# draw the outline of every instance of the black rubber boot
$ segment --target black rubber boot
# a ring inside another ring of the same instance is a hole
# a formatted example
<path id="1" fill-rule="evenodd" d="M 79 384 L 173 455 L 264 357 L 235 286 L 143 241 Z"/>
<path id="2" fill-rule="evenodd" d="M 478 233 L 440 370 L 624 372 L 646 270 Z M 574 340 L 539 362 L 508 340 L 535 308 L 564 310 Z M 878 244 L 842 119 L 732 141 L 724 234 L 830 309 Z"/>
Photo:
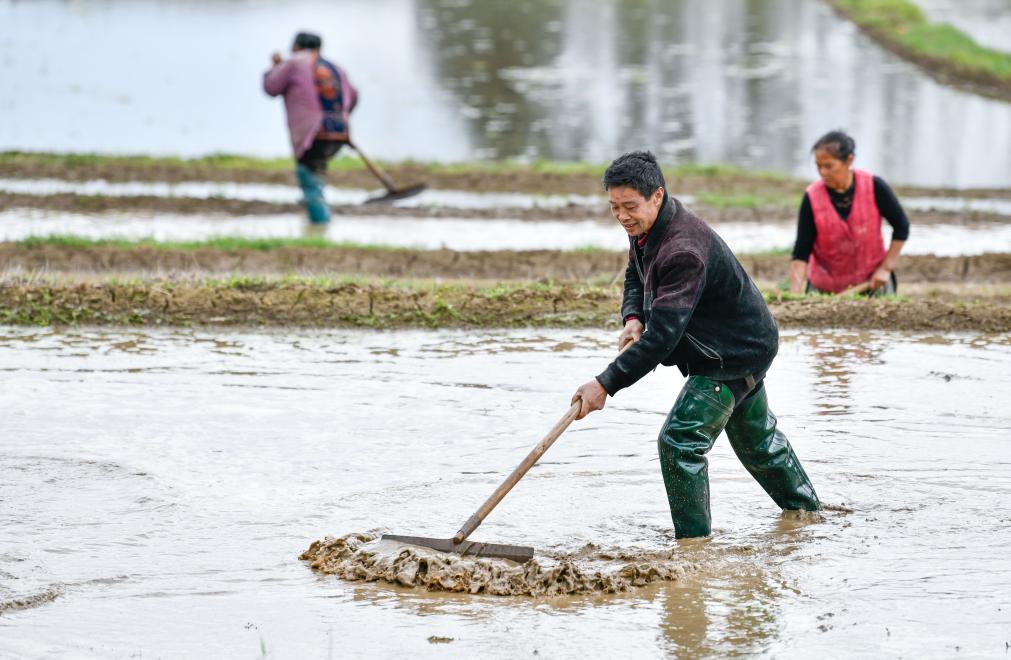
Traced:
<path id="1" fill-rule="evenodd" d="M 813 486 L 785 435 L 777 429 L 777 419 L 769 410 L 765 387 L 761 386 L 759 390 L 740 404 L 732 414 L 725 429 L 731 445 L 740 460 L 749 472 L 782 509 L 820 510 L 821 506 Z"/>
<path id="2" fill-rule="evenodd" d="M 704 377 L 691 376 L 681 391 L 658 438 L 658 446 L 661 469 L 665 484 L 676 538 L 684 538 L 708 536 L 711 530 L 711 522 L 707 454 L 732 415 L 734 403 L 733 393 L 724 385 Z"/>

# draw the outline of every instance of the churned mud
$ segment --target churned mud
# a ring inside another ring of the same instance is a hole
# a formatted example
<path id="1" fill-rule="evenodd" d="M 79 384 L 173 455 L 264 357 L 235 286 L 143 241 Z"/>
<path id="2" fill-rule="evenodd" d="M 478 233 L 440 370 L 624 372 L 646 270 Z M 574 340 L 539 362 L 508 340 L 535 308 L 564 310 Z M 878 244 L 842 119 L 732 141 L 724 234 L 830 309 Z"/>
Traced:
<path id="1" fill-rule="evenodd" d="M 198 280 L 174 279 L 81 281 L 34 277 L 0 280 L 0 323 L 39 325 L 95 324 L 144 325 L 253 325 L 329 327 L 366 327 L 481 328 L 506 327 L 615 327 L 621 296 L 620 284 L 599 285 L 573 284 L 389 281 L 330 281 L 310 278 Z M 771 291 L 766 294 L 773 314 L 782 327 L 843 327 L 861 329 L 1006 332 L 1011 329 L 1011 297 L 1005 287 L 992 290 L 960 292 L 927 290 L 899 299 L 875 299 L 817 296 L 795 298 Z"/>
<path id="2" fill-rule="evenodd" d="M 467 557 L 379 539 L 375 534 L 349 534 L 340 537 L 314 541 L 299 558 L 308 562 L 314 571 L 353 581 L 381 581 L 407 587 L 420 587 L 428 590 L 504 596 L 554 596 L 599 593 L 618 593 L 656 582 L 677 580 L 698 567 L 675 559 L 675 550 L 664 554 L 646 553 L 636 559 L 617 559 L 584 553 L 556 558 L 539 557 L 522 564 L 500 559 Z"/>
<path id="3" fill-rule="evenodd" d="M 8 598 L 4 598 L 0 594 L 0 615 L 9 612 L 20 610 L 30 609 L 41 606 L 53 601 L 64 593 L 62 588 L 54 587 L 33 594 Z"/>
<path id="4" fill-rule="evenodd" d="M 141 244 L 131 246 L 98 244 L 80 246 L 41 243 L 0 242 L 0 262 L 9 271 L 17 270 L 68 273 L 147 273 L 348 274 L 377 277 L 559 281 L 615 280 L 622 276 L 628 257 L 622 252 L 545 250 L 527 251 L 476 251 L 389 249 L 378 250 L 360 247 L 279 247 L 268 249 L 167 248 Z M 1011 283 L 1011 253 L 993 253 L 980 255 L 941 257 L 930 255 L 904 255 L 898 273 L 901 284 L 943 282 L 970 283 Z M 789 273 L 789 256 L 780 254 L 737 255 L 743 266 L 756 281 L 776 282 L 786 279 Z"/>

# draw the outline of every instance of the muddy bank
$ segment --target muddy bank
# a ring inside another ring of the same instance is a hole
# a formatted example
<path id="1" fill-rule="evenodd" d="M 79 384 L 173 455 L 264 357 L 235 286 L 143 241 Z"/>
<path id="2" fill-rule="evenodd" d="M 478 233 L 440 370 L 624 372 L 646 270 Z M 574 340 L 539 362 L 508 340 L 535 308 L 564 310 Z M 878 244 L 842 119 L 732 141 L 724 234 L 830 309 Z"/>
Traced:
<path id="1" fill-rule="evenodd" d="M 1003 73 L 998 72 L 996 63 L 989 69 L 978 63 L 984 59 L 981 52 L 965 53 L 965 49 L 987 50 L 975 44 L 972 39 L 950 26 L 945 38 L 950 40 L 956 32 L 961 38 L 956 45 L 948 45 L 948 53 L 932 52 L 923 44 L 903 38 L 915 29 L 920 31 L 919 41 L 937 39 L 939 33 L 925 34 L 926 21 L 914 3 L 879 3 L 881 14 L 877 15 L 871 3 L 856 3 L 851 0 L 828 0 L 838 14 L 852 21 L 878 44 L 902 58 L 914 63 L 938 82 L 984 96 L 1004 101 L 1011 101 L 1011 76 L 1004 67 Z M 1003 53 L 990 50 L 997 56 L 988 59 L 994 60 Z M 866 9 L 861 4 L 870 5 Z"/>
<path id="2" fill-rule="evenodd" d="M 70 273 L 201 273 L 208 274 L 241 273 L 258 275 L 275 274 L 350 274 L 363 276 L 493 280 L 600 281 L 619 281 L 628 262 L 625 253 L 600 251 L 456 251 L 450 250 L 374 249 L 355 247 L 281 247 L 270 249 L 167 248 L 141 244 L 129 246 L 110 245 L 70 246 L 57 244 L 0 242 L 0 262 L 7 271 Z M 901 284 L 946 282 L 965 283 L 1011 283 L 1011 254 L 998 253 L 970 256 L 942 257 L 927 255 L 903 256 L 898 274 Z M 756 281 L 777 282 L 787 279 L 789 271 L 789 256 L 784 254 L 737 255 L 747 271 Z"/>
<path id="3" fill-rule="evenodd" d="M 61 179 L 79 181 L 102 179 L 112 182 L 146 181 L 159 182 L 206 181 L 294 185 L 293 168 L 277 162 L 243 158 L 248 166 L 236 167 L 203 160 L 183 161 L 172 159 L 15 152 L 0 153 L 0 178 Z M 463 163 L 449 165 L 399 162 L 383 163 L 383 167 L 400 186 L 422 181 L 433 188 L 479 192 L 522 192 L 538 194 L 602 194 L 600 179 L 607 164 L 574 164 L 521 165 L 489 162 Z M 750 172 L 730 166 L 686 166 L 664 168 L 669 189 L 680 195 L 719 193 L 736 196 L 755 195 L 765 198 L 783 196 L 799 198 L 810 181 L 760 171 Z M 358 163 L 338 162 L 327 175 L 328 182 L 333 186 L 372 189 L 381 188 L 376 178 Z M 972 197 L 1007 197 L 1007 190 L 981 188 L 969 189 L 903 186 L 895 188 L 900 195 L 934 195 Z"/>
<path id="4" fill-rule="evenodd" d="M 168 279 L 123 281 L 119 279 L 89 282 L 34 278 L 9 278 L 0 285 L 0 323 L 38 325 L 97 324 L 142 325 L 246 325 L 395 328 L 400 327 L 448 328 L 507 327 L 617 327 L 620 285 L 435 283 L 378 281 L 374 283 L 291 278 L 279 280 L 236 278 L 221 281 Z M 820 327 L 891 330 L 1008 332 L 1011 328 L 1011 303 L 1005 290 L 986 298 L 971 290 L 960 293 L 925 293 L 901 299 L 881 300 L 819 297 L 792 298 L 769 294 L 771 311 L 783 327 Z"/>
<path id="5" fill-rule="evenodd" d="M 23 178 L 52 178 L 74 180 L 102 179 L 115 182 L 132 181 L 217 181 L 257 183 L 293 184 L 293 164 L 290 169 L 258 169 L 209 166 L 198 161 L 184 162 L 153 159 L 138 160 L 91 158 L 86 159 L 37 157 L 32 154 L 6 155 L 0 158 L 0 177 Z M 589 166 L 580 166 L 576 172 L 544 170 L 536 167 L 505 167 L 493 164 L 480 163 L 445 166 L 403 162 L 383 164 L 383 168 L 399 186 L 423 181 L 433 188 L 473 191 L 518 191 L 534 193 L 601 194 L 600 178 L 606 166 L 601 164 L 598 171 L 588 172 Z M 722 174 L 672 176 L 668 183 L 680 190 L 705 191 L 726 190 L 761 192 L 767 194 L 783 191 L 802 192 L 804 185 L 788 178 Z M 346 187 L 373 189 L 382 187 L 376 177 L 363 167 L 350 168 L 345 165 L 329 172 L 326 177 L 331 184 Z"/>
<path id="6" fill-rule="evenodd" d="M 151 195 L 120 196 L 65 193 L 46 195 L 0 192 L 0 211 L 17 208 L 100 214 L 114 212 L 167 213 L 193 215 L 253 216 L 303 212 L 301 204 L 224 198 L 171 197 Z M 603 200 L 599 206 L 573 204 L 557 207 L 518 208 L 512 207 L 486 208 L 459 208 L 440 206 L 397 207 L 386 204 L 366 205 L 331 205 L 331 212 L 337 222 L 342 217 L 441 218 L 547 220 L 611 220 L 606 204 Z M 779 206 L 713 206 L 694 200 L 689 206 L 709 223 L 731 223 L 748 222 L 772 224 L 795 221 L 797 210 L 795 205 Z M 975 210 L 945 211 L 932 210 L 910 212 L 916 225 L 944 224 L 965 225 L 1009 222 L 1009 215 Z"/>
<path id="7" fill-rule="evenodd" d="M 504 596 L 553 596 L 600 593 L 619 593 L 655 582 L 677 580 L 696 567 L 674 559 L 675 550 L 661 557 L 646 554 L 635 561 L 593 561 L 587 557 L 535 558 L 521 565 L 504 560 L 460 556 L 378 539 L 376 534 L 349 534 L 341 537 L 314 541 L 298 559 L 307 561 L 314 571 L 352 581 L 381 581 L 407 587 L 420 587 L 428 590 Z"/>

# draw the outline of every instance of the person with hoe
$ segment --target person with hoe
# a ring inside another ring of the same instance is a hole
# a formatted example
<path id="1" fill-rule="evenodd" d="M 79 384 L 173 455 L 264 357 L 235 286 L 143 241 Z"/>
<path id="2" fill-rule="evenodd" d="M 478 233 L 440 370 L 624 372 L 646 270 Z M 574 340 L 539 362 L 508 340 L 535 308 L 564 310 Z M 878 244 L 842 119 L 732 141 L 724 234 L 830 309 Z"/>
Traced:
<path id="1" fill-rule="evenodd" d="M 709 226 L 668 193 L 662 172 L 652 153 L 639 151 L 623 154 L 608 167 L 602 179 L 614 216 L 629 235 L 630 246 L 621 311 L 625 326 L 618 336 L 618 349 L 625 349 L 604 371 L 578 388 L 571 402 L 582 401 L 577 420 L 605 406 L 606 399 L 638 381 L 659 365 L 676 366 L 688 378 L 660 431 L 658 443 L 661 470 L 677 538 L 702 537 L 711 534 L 710 494 L 706 454 L 724 429 L 738 458 L 781 509 L 820 510 L 815 489 L 769 407 L 764 378 L 778 350 L 778 328 L 760 292 L 722 239 Z"/>
<path id="2" fill-rule="evenodd" d="M 273 66 L 263 75 L 263 90 L 272 97 L 283 95 L 292 147 L 296 161 L 296 177 L 302 190 L 309 219 L 312 223 L 324 224 L 330 221 L 330 211 L 324 197 L 324 177 L 328 162 L 349 140 L 349 116 L 357 103 L 358 95 L 344 71 L 320 55 L 322 40 L 315 34 L 299 32 L 294 39 L 291 58 L 284 60 L 278 52 L 272 54 Z"/>
<path id="3" fill-rule="evenodd" d="M 866 291 L 870 294 L 895 295 L 897 286 L 894 270 L 903 246 L 909 235 L 909 221 L 894 192 L 884 180 L 864 170 L 853 168 L 855 141 L 843 131 L 832 131 L 821 137 L 812 147 L 820 178 L 807 188 L 800 207 L 796 239 L 792 254 L 790 285 L 791 293 L 836 293 Z M 881 230 L 882 215 L 892 227 L 891 242 L 886 252 Z"/>

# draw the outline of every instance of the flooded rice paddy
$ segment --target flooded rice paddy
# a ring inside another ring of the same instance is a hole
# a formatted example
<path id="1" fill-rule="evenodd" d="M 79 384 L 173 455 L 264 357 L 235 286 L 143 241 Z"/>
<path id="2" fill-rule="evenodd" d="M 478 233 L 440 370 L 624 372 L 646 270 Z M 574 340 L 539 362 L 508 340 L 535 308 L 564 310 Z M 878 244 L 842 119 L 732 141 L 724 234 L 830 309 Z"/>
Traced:
<path id="1" fill-rule="evenodd" d="M 1011 637 L 1008 499 L 1011 495 L 1010 336 L 789 331 L 768 381 L 771 403 L 828 509 L 820 521 L 783 516 L 737 462 L 723 438 L 710 454 L 715 537 L 708 541 L 674 541 L 656 457 L 655 435 L 683 379 L 672 369 L 660 369 L 569 430 L 479 529 L 474 539 L 535 546 L 541 558 L 562 558 L 591 571 L 610 557 L 670 557 L 685 569 L 673 578 L 621 593 L 541 598 L 451 594 L 319 576 L 296 557 L 315 539 L 354 532 L 450 536 L 567 407 L 572 390 L 611 359 L 613 335 L 586 331 L 421 332 L 38 329 L 0 328 L 0 408 L 5 413 L 0 443 L 0 501 L 0 657 L 317 657 L 462 654 L 505 658 L 534 654 L 559 658 L 759 655 L 913 657 L 1003 657 Z"/>
<path id="2" fill-rule="evenodd" d="M 109 182 L 104 180 L 72 181 L 56 179 L 0 179 L 0 191 L 36 195 L 50 195 L 68 193 L 117 197 L 130 196 L 184 197 L 202 199 L 213 198 L 280 203 L 297 203 L 303 200 L 302 191 L 294 186 L 229 182 L 198 181 L 178 182 Z M 438 207 L 479 210 L 494 209 L 552 209 L 574 205 L 601 208 L 607 203 L 603 196 L 571 195 L 540 195 L 523 193 L 459 191 L 453 190 L 428 189 L 417 195 L 393 202 L 394 206 L 403 208 Z M 385 190 L 368 190 L 328 187 L 324 190 L 329 204 L 346 205 L 358 205 L 375 196 L 385 194 Z M 1007 201 L 1006 215 L 1011 215 L 1011 201 Z"/>
<path id="3" fill-rule="evenodd" d="M 291 185 L 210 181 L 154 182 L 146 181 L 112 182 L 101 179 L 78 181 L 60 179 L 0 178 L 0 192 L 40 196 L 67 194 L 114 197 L 143 196 L 203 199 L 216 198 L 233 200 L 266 202 L 280 204 L 302 202 L 301 189 Z M 599 215 L 608 208 L 605 195 L 551 195 L 524 193 L 484 192 L 438 189 L 428 189 L 417 195 L 392 202 L 392 206 L 400 208 L 436 207 L 465 210 L 547 210 L 565 207 L 584 207 L 588 215 Z M 936 211 L 967 214 L 980 213 L 1011 217 L 1011 196 L 981 198 L 941 196 L 903 196 L 901 202 L 907 211 Z M 326 200 L 332 205 L 358 205 L 385 191 L 326 186 Z M 693 196 L 674 193 L 688 205 L 696 202 Z"/>
<path id="4" fill-rule="evenodd" d="M 997 147 L 1011 143 L 1011 105 L 940 85 L 919 68 L 885 51 L 823 3 L 806 0 L 713 0 L 704 3 L 673 0 L 645 5 L 627 0 L 524 0 L 508 4 L 467 0 L 346 0 L 338 5 L 320 0 L 302 0 L 282 5 L 251 0 L 137 0 L 133 2 L 70 3 L 0 1 L 0 23 L 7 28 L 0 44 L 0 73 L 10 92 L 1 100 L 0 149 L 189 155 L 224 152 L 281 157 L 289 152 L 281 103 L 264 96 L 259 83 L 273 50 L 287 51 L 294 33 L 312 25 L 324 38 L 324 53 L 346 69 L 362 95 L 354 117 L 356 140 L 371 156 L 394 160 L 548 159 L 606 162 L 622 151 L 649 146 L 667 162 L 728 163 L 809 176 L 811 143 L 826 131 L 843 126 L 857 138 L 858 165 L 884 174 L 891 183 L 943 187 L 1005 187 L 1011 184 L 1011 150 Z M 963 21 L 1000 32 L 1007 16 L 979 1 L 946 3 Z M 39 43 L 39 24 L 55 37 Z M 232 30 L 219 30 L 221 20 L 231 21 Z M 198 43 L 200 48 L 178 48 L 179 43 Z M 839 103 L 840 98 L 860 98 L 860 103 Z"/>
<path id="5" fill-rule="evenodd" d="M 95 239 L 154 239 L 160 241 L 197 241 L 220 237 L 273 237 L 324 236 L 332 241 L 424 249 L 479 250 L 571 250 L 589 248 L 618 251 L 627 250 L 627 237 L 604 210 L 587 211 L 587 220 L 527 220 L 459 217 L 421 218 L 397 216 L 341 215 L 325 226 L 310 226 L 300 212 L 243 216 L 134 212 L 114 212 L 98 214 L 19 208 L 0 211 L 0 241 L 19 241 L 31 237 L 70 235 Z M 1011 252 L 1011 223 L 980 222 L 971 224 L 935 224 L 915 226 L 903 253 L 948 256 L 981 254 L 988 252 Z M 742 222 L 711 222 L 713 227 L 734 251 L 744 253 L 791 249 L 796 236 L 795 219 L 784 220 L 778 223 Z M 892 229 L 883 222 L 883 236 L 889 241 Z"/>

